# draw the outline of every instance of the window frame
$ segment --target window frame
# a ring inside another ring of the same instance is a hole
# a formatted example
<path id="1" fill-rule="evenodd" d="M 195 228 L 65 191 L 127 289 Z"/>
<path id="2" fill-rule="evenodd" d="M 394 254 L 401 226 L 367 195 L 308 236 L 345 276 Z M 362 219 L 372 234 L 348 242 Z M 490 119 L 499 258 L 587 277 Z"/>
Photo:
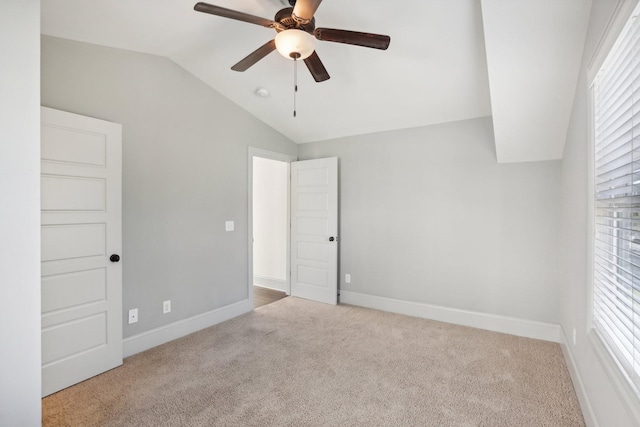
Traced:
<path id="1" fill-rule="evenodd" d="M 596 326 L 594 318 L 594 278 L 596 217 L 595 212 L 595 143 L 596 139 L 595 130 L 595 112 L 594 83 L 604 63 L 625 26 L 635 10 L 639 6 L 640 0 L 621 1 L 617 5 L 594 52 L 587 65 L 587 84 L 588 104 L 587 115 L 588 137 L 587 164 L 587 296 L 587 315 L 586 330 L 588 340 L 597 357 L 603 366 L 606 374 L 612 381 L 630 415 L 640 422 L 640 389 L 630 378 L 617 355 L 617 351 L 610 347 L 607 341 Z"/>

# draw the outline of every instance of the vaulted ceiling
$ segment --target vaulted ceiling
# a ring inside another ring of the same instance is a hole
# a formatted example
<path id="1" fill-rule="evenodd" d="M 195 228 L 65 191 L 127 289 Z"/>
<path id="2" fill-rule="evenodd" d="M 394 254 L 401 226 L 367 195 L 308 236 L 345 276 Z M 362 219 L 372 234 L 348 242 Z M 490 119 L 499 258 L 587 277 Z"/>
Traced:
<path id="1" fill-rule="evenodd" d="M 324 0 L 315 14 L 316 26 L 391 35 L 391 46 L 385 51 L 335 43 L 318 41 L 316 50 L 332 78 L 316 84 L 302 62 L 298 70 L 297 118 L 292 117 L 294 63 L 274 52 L 243 73 L 232 71 L 229 67 L 275 36 L 272 29 L 193 11 L 195 0 L 145 0 L 127 1 L 47 0 L 42 2 L 42 34 L 167 57 L 255 116 L 298 144 L 340 137 L 449 122 L 487 116 L 493 117 L 497 159 L 500 163 L 561 159 L 574 96 L 591 2 L 586 0 L 406 0 L 402 3 L 385 0 Z M 278 10 L 289 6 L 287 0 L 207 0 L 212 4 L 271 19 Z M 255 92 L 261 88 L 267 89 L 269 97 L 258 97 Z"/>

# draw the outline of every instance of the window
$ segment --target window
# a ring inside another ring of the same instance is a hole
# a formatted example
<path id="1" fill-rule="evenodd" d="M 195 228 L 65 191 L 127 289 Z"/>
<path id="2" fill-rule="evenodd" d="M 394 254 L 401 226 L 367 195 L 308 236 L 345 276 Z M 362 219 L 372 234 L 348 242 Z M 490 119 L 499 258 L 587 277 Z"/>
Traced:
<path id="1" fill-rule="evenodd" d="M 594 327 L 606 343 L 636 389 L 640 389 L 640 29 L 636 9 L 607 56 L 593 83 L 592 89 L 594 112 L 594 214 L 595 230 L 593 250 L 593 317 Z"/>

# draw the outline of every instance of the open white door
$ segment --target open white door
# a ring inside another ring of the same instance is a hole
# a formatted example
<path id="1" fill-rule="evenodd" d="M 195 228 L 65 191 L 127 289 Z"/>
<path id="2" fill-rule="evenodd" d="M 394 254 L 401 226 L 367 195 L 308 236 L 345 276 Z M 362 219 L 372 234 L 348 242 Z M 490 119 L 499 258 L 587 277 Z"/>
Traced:
<path id="1" fill-rule="evenodd" d="M 295 162 L 291 166 L 291 295 L 330 304 L 337 304 L 338 220 L 338 158 L 326 158 Z"/>
<path id="2" fill-rule="evenodd" d="M 41 186 L 42 334 L 42 395 L 45 396 L 122 364 L 122 269 L 118 257 L 121 251 L 121 125 L 43 107 L 41 111 Z"/>

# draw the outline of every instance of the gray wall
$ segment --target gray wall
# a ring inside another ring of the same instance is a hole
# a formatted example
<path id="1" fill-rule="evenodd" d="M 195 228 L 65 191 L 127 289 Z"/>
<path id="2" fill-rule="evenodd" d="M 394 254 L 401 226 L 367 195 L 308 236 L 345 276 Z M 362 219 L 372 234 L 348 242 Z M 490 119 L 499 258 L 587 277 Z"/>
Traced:
<path id="1" fill-rule="evenodd" d="M 589 147 L 588 84 L 585 71 L 617 2 L 612 0 L 593 0 L 591 17 L 576 96 L 574 102 L 572 118 L 565 147 L 562 168 L 562 193 L 561 230 L 560 237 L 562 258 L 561 283 L 563 295 L 561 309 L 561 324 L 566 336 L 571 337 L 573 327 L 577 333 L 577 345 L 568 344 L 579 371 L 594 412 L 600 426 L 615 426 L 619 427 L 636 425 L 628 411 L 595 351 L 594 343 L 587 334 L 588 326 L 588 293 L 590 289 L 588 282 L 588 265 L 587 254 L 589 250 L 587 236 L 589 229 L 587 223 L 588 195 L 588 158 L 587 151 Z"/>
<path id="2" fill-rule="evenodd" d="M 129 308 L 139 307 L 139 323 L 132 325 L 124 324 L 125 337 L 236 302 L 247 298 L 248 265 L 247 240 L 247 169 L 249 145 L 295 155 L 297 151 L 296 145 L 240 108 L 169 60 L 160 57 L 48 37 L 42 37 L 42 105 L 120 123 L 123 127 L 123 300 L 124 317 Z M 172 299 L 172 313 L 162 315 L 162 300 Z M 235 232 L 225 232 L 225 220 L 235 220 Z"/>
<path id="3" fill-rule="evenodd" d="M 0 2 L 0 55 L 1 61 L 0 102 L 0 285 L 3 300 L 0 315 L 0 426 L 39 426 L 41 421 L 40 280 L 40 134 L 39 79 L 40 59 L 39 55 L 40 5 L 39 0 L 10 0 Z"/>
<path id="4" fill-rule="evenodd" d="M 497 165 L 490 117 L 466 121 L 299 145 L 299 159 L 334 156 L 340 158 L 340 288 L 349 291 L 403 300 L 554 323 L 558 323 L 557 237 L 559 210 L 560 161 Z M 344 273 L 351 273 L 351 284 L 344 283 Z"/>

